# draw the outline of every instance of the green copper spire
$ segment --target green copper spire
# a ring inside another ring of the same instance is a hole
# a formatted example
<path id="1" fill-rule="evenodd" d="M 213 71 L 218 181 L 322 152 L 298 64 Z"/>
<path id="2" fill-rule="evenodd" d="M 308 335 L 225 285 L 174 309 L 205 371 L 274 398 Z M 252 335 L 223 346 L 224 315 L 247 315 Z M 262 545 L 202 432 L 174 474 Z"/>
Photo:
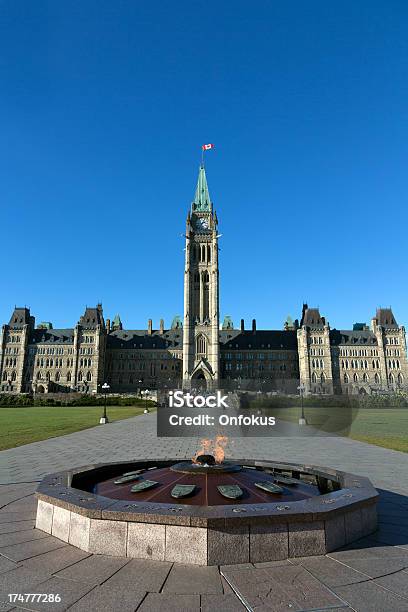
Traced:
<path id="1" fill-rule="evenodd" d="M 211 211 L 211 202 L 208 187 L 204 165 L 200 165 L 198 180 L 195 193 L 193 210 L 200 211 Z"/>

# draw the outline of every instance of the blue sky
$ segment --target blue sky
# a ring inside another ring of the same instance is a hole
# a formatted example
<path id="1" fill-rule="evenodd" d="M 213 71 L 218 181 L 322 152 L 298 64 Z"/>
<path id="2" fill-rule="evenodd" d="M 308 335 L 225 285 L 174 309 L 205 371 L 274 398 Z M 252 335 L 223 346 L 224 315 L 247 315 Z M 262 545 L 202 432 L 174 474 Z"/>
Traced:
<path id="1" fill-rule="evenodd" d="M 145 328 L 147 319 L 164 317 L 167 325 L 183 308 L 183 239 L 185 218 L 194 193 L 202 143 L 213 142 L 217 148 L 207 154 L 207 178 L 223 235 L 220 242 L 221 317 L 231 315 L 235 321 L 257 317 L 258 327 L 281 328 L 286 315 L 299 316 L 303 300 L 319 306 L 333 327 L 347 328 L 355 321 L 369 321 L 378 305 L 392 305 L 398 322 L 408 324 L 407 260 L 408 144 L 408 7 L 405 1 L 338 2 L 216 1 L 140 2 L 136 1 L 0 1 L 0 185 L 2 276 L 0 299 L 0 322 L 7 322 L 14 304 L 30 306 L 38 321 L 51 320 L 55 327 L 73 326 L 86 306 L 102 301 L 107 318 L 119 312 L 126 327 Z"/>

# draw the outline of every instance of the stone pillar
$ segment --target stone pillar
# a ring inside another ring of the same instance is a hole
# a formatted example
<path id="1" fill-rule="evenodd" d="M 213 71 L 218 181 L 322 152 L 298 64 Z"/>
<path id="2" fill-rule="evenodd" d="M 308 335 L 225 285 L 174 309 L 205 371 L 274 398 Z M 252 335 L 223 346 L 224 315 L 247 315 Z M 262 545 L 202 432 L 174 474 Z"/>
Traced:
<path id="1" fill-rule="evenodd" d="M 0 338 L 0 390 L 3 383 L 4 385 L 3 378 L 3 368 L 5 361 L 5 351 L 6 341 L 8 330 L 8 325 L 4 324 L 2 327 Z"/>
<path id="2" fill-rule="evenodd" d="M 377 339 L 378 349 L 378 358 L 380 362 L 380 369 L 379 374 L 381 378 L 380 384 L 382 390 L 389 390 L 388 371 L 386 355 L 386 348 L 384 334 L 383 326 L 377 325 L 375 318 L 372 322 L 373 331 Z"/>
<path id="3" fill-rule="evenodd" d="M 308 342 L 308 332 L 306 326 L 302 326 L 297 332 L 298 347 L 299 365 L 299 372 L 300 384 L 304 384 L 304 395 L 310 394 L 311 390 L 310 360 Z"/>
<path id="4" fill-rule="evenodd" d="M 200 271 L 200 287 L 199 308 L 199 315 L 201 324 L 204 320 L 204 281 L 203 277 L 204 275 L 203 271 Z"/>
<path id="5" fill-rule="evenodd" d="M 74 329 L 74 334 L 73 357 L 73 361 L 72 378 L 71 382 L 72 386 L 77 386 L 78 363 L 81 331 L 81 327 L 78 323 Z"/>

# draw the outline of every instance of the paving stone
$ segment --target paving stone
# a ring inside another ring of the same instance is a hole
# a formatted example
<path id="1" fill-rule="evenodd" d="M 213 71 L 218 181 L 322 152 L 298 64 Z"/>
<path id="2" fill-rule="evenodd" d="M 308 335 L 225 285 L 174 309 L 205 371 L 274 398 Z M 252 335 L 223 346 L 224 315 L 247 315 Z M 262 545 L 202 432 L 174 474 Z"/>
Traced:
<path id="1" fill-rule="evenodd" d="M 234 527 L 219 529 L 214 528 L 208 530 L 208 563 L 212 565 L 223 565 L 237 563 L 241 564 L 250 561 L 249 554 L 250 547 L 248 526 Z"/>
<path id="2" fill-rule="evenodd" d="M 404 571 L 399 571 L 378 578 L 373 582 L 391 591 L 396 594 L 404 597 L 408 599 L 408 572 Z M 408 611 L 408 604 L 407 609 Z"/>
<path id="3" fill-rule="evenodd" d="M 106 584 L 110 585 L 114 588 L 122 588 L 126 590 L 133 590 L 136 592 L 160 592 L 173 564 L 166 562 L 162 562 L 147 560 L 133 559 L 116 572 L 112 577 L 107 580 Z"/>
<path id="4" fill-rule="evenodd" d="M 31 569 L 39 568 L 50 573 L 55 573 L 86 558 L 90 556 L 90 554 L 80 550 L 75 547 L 69 545 L 65 545 L 55 550 L 36 556 L 24 561 L 23 562 L 24 567 Z"/>
<path id="5" fill-rule="evenodd" d="M 0 524 L 29 520 L 36 520 L 36 511 L 20 512 L 6 512 L 0 511 Z"/>
<path id="6" fill-rule="evenodd" d="M 43 538 L 7 547 L 1 549 L 1 554 L 13 561 L 18 562 L 64 546 L 63 542 L 51 536 L 48 536 Z"/>
<path id="7" fill-rule="evenodd" d="M 217 567 L 199 567 L 184 565 L 174 564 L 168 576 L 163 589 L 163 593 L 192 594 L 223 594 L 223 589 L 219 572 Z"/>
<path id="8" fill-rule="evenodd" d="M 182 526 L 174 526 L 166 525 L 166 544 L 165 559 L 168 561 L 201 565 L 207 565 L 207 529 L 201 528 L 190 528 Z"/>
<path id="9" fill-rule="evenodd" d="M 30 529 L 34 529 L 35 525 L 35 520 L 26 520 L 28 521 L 23 521 L 4 523 L 0 523 L 0 534 L 4 534 L 28 530 Z"/>
<path id="10" fill-rule="evenodd" d="M 40 602 L 29 603 L 29 609 L 44 612 L 44 610 L 49 610 L 55 612 L 66 610 L 93 588 L 91 585 L 62 579 L 62 578 L 53 577 L 38 585 L 41 593 L 58 594 L 61 598 L 61 602 L 54 602 L 46 607 L 48 605 Z"/>
<path id="11" fill-rule="evenodd" d="M 88 583 L 92 585 L 98 585 L 104 582 L 114 574 L 129 561 L 125 558 L 120 558 L 101 555 L 92 555 L 70 566 L 55 573 L 55 577 L 81 582 Z"/>
<path id="12" fill-rule="evenodd" d="M 127 557 L 132 557 L 146 559 L 159 560 L 163 561 L 165 558 L 165 544 L 166 542 L 165 525 L 157 525 L 146 523 L 128 523 Z"/>
<path id="13" fill-rule="evenodd" d="M 349 565 L 351 560 L 360 559 L 385 558 L 390 558 L 397 557 L 402 559 L 404 558 L 408 558 L 408 551 L 402 548 L 398 548 L 394 546 L 390 546 L 379 543 L 371 539 L 370 542 L 355 548 L 349 548 L 329 553 L 328 556 L 338 560 Z"/>
<path id="14" fill-rule="evenodd" d="M 250 561 L 254 563 L 259 563 L 267 561 L 274 561 L 288 558 L 288 525 L 275 525 L 271 524 L 269 525 L 255 525 L 250 527 Z"/>
<path id="15" fill-rule="evenodd" d="M 373 582 L 364 582 L 366 583 L 353 584 L 340 587 L 335 587 L 333 590 L 357 612 L 407 612 L 408 608 L 408 600 L 401 598 L 382 588 Z"/>
<path id="16" fill-rule="evenodd" d="M 224 577 L 225 576 L 220 575 L 221 582 L 223 587 L 223 592 L 224 594 L 228 594 L 233 593 L 233 591 L 231 587 L 227 581 Z"/>
<path id="17" fill-rule="evenodd" d="M 1 573 L 17 568 L 18 566 L 17 564 L 10 560 L 0 554 L 0 573 Z"/>
<path id="18" fill-rule="evenodd" d="M 69 612 L 99 612 L 103 609 L 103 612 L 132 612 L 137 608 L 144 598 L 146 594 L 145 592 L 138 592 L 112 588 L 107 583 L 94 588 L 71 607 L 69 608 Z"/>
<path id="19" fill-rule="evenodd" d="M 371 558 L 361 559 L 355 559 L 346 561 L 347 566 L 372 578 L 375 578 L 403 570 L 408 568 L 408 557 L 401 558 L 397 557 L 380 558 L 372 557 Z"/>
<path id="20" fill-rule="evenodd" d="M 281 566 L 250 570 L 230 571 L 225 574 L 233 589 L 245 599 L 251 608 L 260 609 L 282 611 L 290 608 L 296 610 L 317 609 L 338 605 L 342 603 L 333 593 L 302 567 L 297 565 Z"/>
<path id="21" fill-rule="evenodd" d="M 7 593 L 25 593 L 30 592 L 30 589 L 43 582 L 51 576 L 44 571 L 34 571 L 20 566 L 16 568 L 1 574 L 0 575 L 0 601 L 8 601 Z"/>
<path id="22" fill-rule="evenodd" d="M 50 536 L 42 531 L 35 529 L 31 528 L 31 529 L 15 532 L 3 534 L 0 535 L 0 553 L 4 547 L 12 546 L 16 544 L 46 538 Z"/>
<path id="23" fill-rule="evenodd" d="M 201 596 L 201 612 L 213 612 L 217 610 L 221 610 L 223 612 L 243 612 L 247 609 L 240 601 L 236 595 L 232 593 L 233 594 L 221 595 L 211 595 L 205 594 Z"/>
<path id="24" fill-rule="evenodd" d="M 308 557 L 302 558 L 301 563 L 302 567 L 306 568 L 313 576 L 329 587 L 340 586 L 347 584 L 362 582 L 367 580 L 367 576 L 339 562 L 324 556 L 319 557 Z"/>
<path id="25" fill-rule="evenodd" d="M 257 563 L 253 563 L 254 567 L 258 568 L 271 567 L 276 567 L 286 565 L 291 565 L 293 560 L 283 559 L 282 560 L 265 562 Z"/>
<path id="26" fill-rule="evenodd" d="M 289 525 L 289 557 L 293 557 L 315 555 L 320 555 L 326 553 L 325 534 L 324 522 L 318 522 L 312 523 L 303 522 L 301 523 L 293 523 Z"/>
<path id="27" fill-rule="evenodd" d="M 103 554 L 115 556 L 126 556 L 127 542 L 127 533 L 128 523 L 121 521 L 116 521 L 92 519 L 90 524 L 89 547 L 89 552 L 99 554 Z"/>
<path id="28" fill-rule="evenodd" d="M 381 529 L 376 532 L 372 537 L 378 542 L 391 545 L 392 546 L 397 546 L 403 549 L 408 550 L 408 536 L 401 531 Z"/>
<path id="29" fill-rule="evenodd" d="M 185 595 L 149 593 L 144 600 L 141 605 L 137 610 L 137 612 L 158 612 L 158 610 L 164 610 L 167 612 L 200 612 L 200 595 Z"/>

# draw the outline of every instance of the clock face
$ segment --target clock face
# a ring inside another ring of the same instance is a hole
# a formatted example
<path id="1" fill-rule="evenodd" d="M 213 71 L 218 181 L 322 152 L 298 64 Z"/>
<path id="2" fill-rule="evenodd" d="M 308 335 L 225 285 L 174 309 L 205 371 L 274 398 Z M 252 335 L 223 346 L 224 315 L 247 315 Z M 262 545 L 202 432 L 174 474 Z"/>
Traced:
<path id="1" fill-rule="evenodd" d="M 196 228 L 199 230 L 207 230 L 209 226 L 207 219 L 203 218 L 197 218 L 196 223 Z"/>

